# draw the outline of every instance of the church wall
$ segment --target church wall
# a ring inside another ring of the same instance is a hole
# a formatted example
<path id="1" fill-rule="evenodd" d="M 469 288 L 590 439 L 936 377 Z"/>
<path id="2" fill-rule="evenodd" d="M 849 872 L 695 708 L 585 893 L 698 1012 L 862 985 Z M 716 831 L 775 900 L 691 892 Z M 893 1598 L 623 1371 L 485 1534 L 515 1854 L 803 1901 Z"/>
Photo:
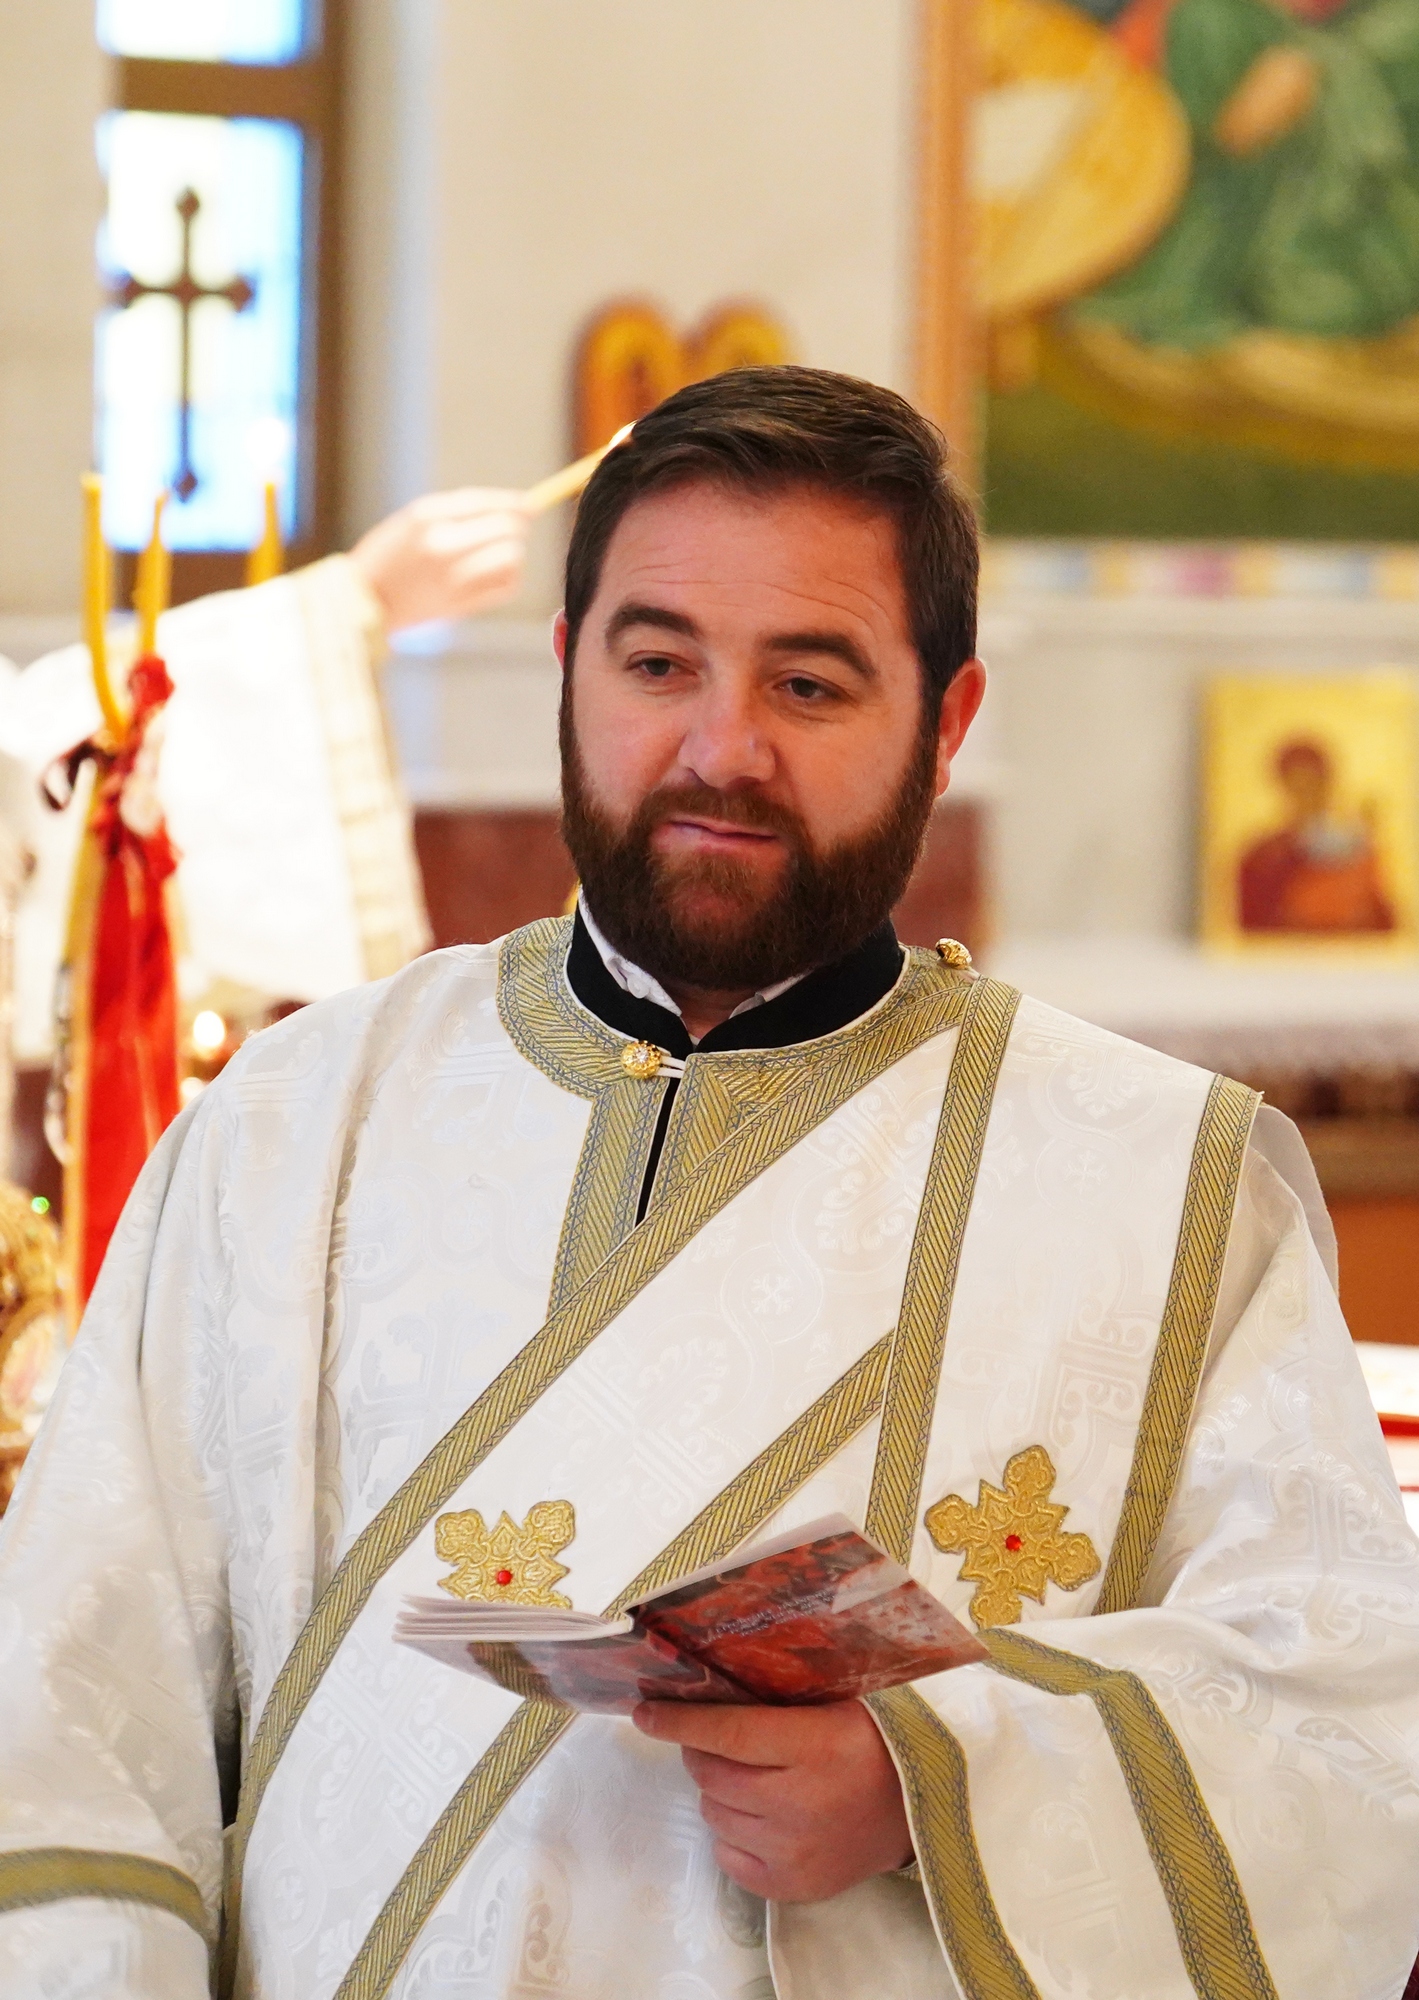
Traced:
<path id="1" fill-rule="evenodd" d="M 913 9 L 908 0 L 716 0 L 714 7 L 665 6 L 657 0 L 598 0 L 596 7 L 568 7 L 563 0 L 360 1 L 350 139 L 351 392 L 348 421 L 352 532 L 425 484 L 527 483 L 564 461 L 570 446 L 570 361 L 580 326 L 598 306 L 621 294 L 653 297 L 683 326 L 728 297 L 755 297 L 783 318 L 801 358 L 906 387 L 909 355 Z M 538 537 L 522 612 L 555 609 L 560 523 Z"/>
<path id="2" fill-rule="evenodd" d="M 1198 735 L 1204 686 L 1212 675 L 1255 671 L 1336 674 L 1380 666 L 1403 666 L 1419 677 L 1419 620 L 1412 602 L 1295 595 L 1248 598 L 996 594 L 988 597 L 981 644 L 993 676 L 1000 764 L 995 903 L 1001 936 L 1026 938 L 1182 938 L 1194 934 L 1200 775 Z"/>
<path id="3" fill-rule="evenodd" d="M 0 382 L 0 616 L 71 612 L 78 589 L 78 479 L 92 461 L 92 325 L 97 301 L 93 245 L 101 211 L 101 191 L 95 159 L 94 123 L 104 99 L 105 63 L 94 41 L 94 0 L 0 0 Z"/>

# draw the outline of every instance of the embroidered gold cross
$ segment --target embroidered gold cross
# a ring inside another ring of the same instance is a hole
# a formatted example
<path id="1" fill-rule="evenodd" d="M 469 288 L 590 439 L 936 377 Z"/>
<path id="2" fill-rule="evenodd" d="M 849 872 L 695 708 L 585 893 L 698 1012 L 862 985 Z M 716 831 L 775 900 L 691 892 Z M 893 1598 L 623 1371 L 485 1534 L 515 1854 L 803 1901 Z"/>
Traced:
<path id="1" fill-rule="evenodd" d="M 570 1600 L 552 1588 L 569 1571 L 554 1558 L 575 1536 L 575 1515 L 570 1501 L 538 1502 L 519 1528 L 504 1510 L 490 1530 L 478 1510 L 446 1514 L 435 1521 L 435 1548 L 440 1559 L 458 1565 L 451 1576 L 439 1580 L 439 1587 L 461 1599 L 570 1608 Z"/>
<path id="2" fill-rule="evenodd" d="M 967 1558 L 959 1572 L 961 1579 L 978 1585 L 968 1608 L 978 1628 L 1013 1623 L 1022 1615 L 1022 1594 L 1042 1603 L 1048 1580 L 1067 1590 L 1075 1590 L 1098 1573 L 1101 1561 L 1087 1533 L 1060 1533 L 1060 1524 L 1069 1509 L 1048 1499 L 1057 1472 L 1045 1448 L 1035 1444 L 1013 1455 L 1005 1468 L 1003 1488 L 981 1479 L 978 1506 L 972 1507 L 960 1496 L 948 1495 L 928 1509 L 923 1519 L 934 1544 L 944 1553 L 964 1552 Z"/>

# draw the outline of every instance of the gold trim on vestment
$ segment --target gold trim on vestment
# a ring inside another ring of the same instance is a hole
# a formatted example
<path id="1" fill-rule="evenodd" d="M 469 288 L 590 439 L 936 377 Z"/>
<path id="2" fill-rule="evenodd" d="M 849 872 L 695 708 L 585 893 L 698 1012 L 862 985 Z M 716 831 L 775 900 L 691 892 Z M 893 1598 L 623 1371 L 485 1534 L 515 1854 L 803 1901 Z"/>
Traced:
<path id="1" fill-rule="evenodd" d="M 1137 1431 L 1129 1478 L 1093 1616 L 1129 1608 L 1138 1601 L 1174 1491 L 1210 1338 L 1243 1163 L 1260 1094 L 1221 1075 L 1214 1077 L 1198 1128 L 1180 1220 L 1176 1254 Z"/>
<path id="2" fill-rule="evenodd" d="M 984 1632 L 996 1667 L 1055 1692 L 1086 1692 L 1100 1707 L 1177 1928 L 1183 1955 L 1200 2000 L 1276 2000 L 1235 1872 L 1176 1739 L 1140 1679 L 1051 1652 L 1009 1630 Z M 1097 1610 L 1124 1608 L 1141 1589 L 1174 1488 L 1210 1334 L 1243 1160 L 1258 1095 L 1218 1076 L 1204 1106 L 1184 1198 L 1174 1265 L 1136 1439 L 1132 1469 Z M 900 1772 L 921 1871 L 940 1939 L 968 2000 L 1039 2000 L 996 1911 L 972 1826 L 965 1756 L 954 1736 L 914 1690 L 903 1687 L 869 1698 Z M 909 1558 L 945 1337 L 945 1310 L 936 1324 L 928 1316 L 934 1298 L 948 1308 L 955 1261 L 924 1286 L 921 1310 L 904 1308 L 897 1341 L 915 1321 L 914 1363 L 889 1381 L 867 1526 L 901 1561 Z M 937 1145 L 973 1180 L 1010 1019 L 1007 1013 L 995 1046 L 963 1025 Z M 950 1144 L 949 1094 L 958 1077 L 963 1095 L 959 1123 L 967 1124 L 966 1093 L 980 1127 L 970 1168 L 964 1131 Z M 927 1231 L 925 1210 L 911 1262 L 946 1243 L 941 1226 Z M 987 1089 L 972 1073 L 990 1049 L 996 1063 Z M 969 1206 L 969 1182 L 959 1218 L 962 1229 Z"/>
<path id="3" fill-rule="evenodd" d="M 985 979 L 973 982 L 943 1099 L 903 1292 L 866 1519 L 867 1531 L 906 1566 L 911 1561 L 919 1502 L 958 1267 L 994 1096 L 1020 996 L 1010 987 Z M 966 2000 L 1040 2000 L 1004 1929 L 990 1891 L 972 1825 L 965 1758 L 959 1744 L 914 1688 L 900 1687 L 868 1698 L 902 1782 L 918 1865 L 939 1941 Z"/>
<path id="4" fill-rule="evenodd" d="M 534 1504 L 520 1525 L 504 1510 L 490 1527 L 479 1509 L 467 1509 L 438 1516 L 435 1525 L 435 1548 L 438 1559 L 455 1565 L 451 1575 L 437 1580 L 440 1589 L 463 1601 L 572 1609 L 571 1600 L 553 1588 L 570 1570 L 556 1559 L 576 1535 L 575 1509 L 570 1501 L 553 1499 Z"/>
<path id="5" fill-rule="evenodd" d="M 899 1773 L 918 1863 L 939 1937 L 964 2000 L 1042 2000 L 1019 1958 L 997 1910 L 981 1858 L 971 1815 L 966 1759 L 958 1740 L 912 1686 L 902 1686 L 866 1697 Z"/>
<path id="6" fill-rule="evenodd" d="M 51 1847 L 0 1853 L 0 1914 L 77 1897 L 139 1903 L 169 1912 L 196 1932 L 210 1949 L 211 1929 L 201 1893 L 191 1877 L 171 1865 L 141 1855 L 67 1847 Z"/>
<path id="7" fill-rule="evenodd" d="M 439 1816 L 392 1890 L 334 1992 L 333 2000 L 383 2000 L 424 1925 L 470 1855 L 510 1798 L 576 1719 L 575 1711 L 548 1700 L 528 1699 L 518 1706 Z"/>
<path id="8" fill-rule="evenodd" d="M 1182 1748 L 1146 1683 L 1132 1671 L 1110 1668 L 1001 1628 L 982 1635 L 997 1670 L 1056 1696 L 1086 1695 L 1094 1702 L 1105 1725 L 1169 1907 L 1190 1981 L 1200 2000 L 1277 2000 L 1276 1990 L 1258 1942 L 1240 1880 Z"/>
<path id="9" fill-rule="evenodd" d="M 436 1821 L 387 1899 L 335 1993 L 334 2000 L 383 2000 L 421 1929 L 507 1801 L 575 1719 L 574 1712 L 550 1701 L 531 1699 L 518 1708 Z M 880 1408 L 889 1363 L 890 1339 L 885 1335 L 724 1489 L 606 1608 L 609 1618 L 676 1577 L 729 1555 L 866 1425 Z"/>
<path id="10" fill-rule="evenodd" d="M 996 1085 L 1020 996 L 1015 989 L 990 979 L 977 979 L 967 987 L 967 1005 L 946 1086 L 907 1271 L 866 1519 L 866 1531 L 904 1565 L 910 1564 L 924 1464 L 937 1402 L 937 1389 L 960 1256 Z"/>
<path id="11" fill-rule="evenodd" d="M 749 1118 L 774 1101 L 793 1084 L 804 1060 L 801 1045 L 788 1050 L 759 1050 L 715 1052 L 687 1058 L 668 1122 L 650 1204 L 653 1209 L 666 1199 L 678 1180 L 697 1166 Z M 815 1054 L 824 1043 L 813 1043 Z"/>
<path id="12" fill-rule="evenodd" d="M 498 991 L 499 1018 L 520 1054 L 562 1088 L 592 1100 L 592 1110 L 564 1214 L 550 1291 L 549 1310 L 562 1305 L 634 1228 L 639 1195 L 667 1083 L 665 1077 L 632 1078 L 622 1061 L 630 1044 L 578 1005 L 563 977 L 572 929 L 572 919 L 547 919 L 510 934 L 500 955 Z"/>
<path id="13" fill-rule="evenodd" d="M 957 1578 L 977 1585 L 968 1608 L 976 1627 L 1012 1624 L 1021 1617 L 1025 1595 L 1043 1604 L 1049 1582 L 1067 1591 L 1079 1588 L 1098 1574 L 1102 1563 L 1089 1535 L 1061 1528 L 1070 1508 L 1051 1497 L 1058 1473 L 1045 1447 L 1036 1443 L 1016 1452 L 1006 1464 L 1000 1487 L 981 1477 L 975 1506 L 958 1494 L 948 1494 L 926 1509 L 924 1526 L 939 1551 L 964 1555 Z"/>
<path id="14" fill-rule="evenodd" d="M 725 1140 L 690 1167 L 572 1294 L 552 1309 L 546 1322 L 435 1446 L 351 1545 L 307 1619 L 279 1673 L 253 1733 L 230 1850 L 222 1990 L 234 1985 L 239 1930 L 240 1876 L 251 1828 L 267 1786 L 297 1721 L 378 1581 L 490 1452 L 588 1346 L 732 1199 L 867 1085 L 922 1044 L 959 1024 L 974 983 L 946 971 L 932 955 L 913 950 L 896 988 L 861 1021 L 811 1044 L 812 1062 L 791 1051 L 776 1052 L 787 1073 L 780 1093 L 744 1118 Z M 571 933 L 570 920 L 548 920 L 511 935 L 502 948 L 499 999 L 501 1019 L 520 1051 L 549 1077 L 586 1096 L 606 1069 L 623 1079 L 618 1052 L 623 1042 L 572 1001 L 561 977 Z"/>

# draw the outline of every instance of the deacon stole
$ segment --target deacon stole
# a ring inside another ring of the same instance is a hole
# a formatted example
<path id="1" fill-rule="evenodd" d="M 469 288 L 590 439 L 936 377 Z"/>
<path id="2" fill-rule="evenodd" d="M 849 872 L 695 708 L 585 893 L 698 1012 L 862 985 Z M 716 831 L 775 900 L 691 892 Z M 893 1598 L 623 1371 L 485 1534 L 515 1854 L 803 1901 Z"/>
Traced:
<path id="1" fill-rule="evenodd" d="M 68 1153 L 65 1170 L 65 1234 L 72 1311 L 76 1319 L 90 1295 L 118 1217 L 146 1158 L 179 1108 L 175 975 L 165 887 L 177 864 L 154 786 L 152 726 L 174 690 L 163 661 L 152 655 L 139 659 L 130 672 L 131 720 L 116 748 L 90 740 L 68 759 L 71 776 L 85 757 L 95 762 L 96 778 L 76 874 L 69 938 Z"/>
<path id="2" fill-rule="evenodd" d="M 812 1047 L 692 1057 L 681 1079 L 644 1221 L 634 1222 L 665 1084 L 626 1064 L 627 1042 L 576 1005 L 563 977 L 570 925 L 536 925 L 502 942 L 497 1007 L 503 1030 L 529 1068 L 593 1104 L 565 1217 L 546 1318 L 353 1538 L 258 1710 L 229 1845 L 222 1994 L 317 1990 L 333 2000 L 385 2000 L 407 1972 L 503 1811 L 546 1762 L 545 1791 L 523 1800 L 524 1836 L 549 1812 L 566 1847 L 565 1811 L 547 1804 L 574 1756 L 577 1797 L 600 1796 L 609 1780 L 604 1733 L 583 1733 L 577 1752 L 561 1746 L 576 1719 L 535 1698 L 508 1712 L 506 1696 L 459 1675 L 438 1691 L 439 1713 L 458 1741 L 458 1767 L 381 1841 L 378 1857 L 336 1840 L 312 1863 L 303 1831 L 330 1744 L 348 1740 L 362 1687 L 381 1685 L 378 1736 L 365 1736 L 368 1759 L 408 1768 L 400 1717 L 421 1710 L 411 1692 L 418 1667 L 390 1661 L 389 1633 L 401 1594 L 435 1586 L 439 1516 L 473 1507 L 487 1520 L 551 1499 L 575 1511 L 570 1585 L 578 1605 L 613 1613 L 677 1571 L 724 1557 L 877 1424 L 866 1529 L 945 1597 L 956 1593 L 923 1546 L 922 1505 L 964 1485 L 961 1453 L 1012 1455 L 1038 1437 L 994 1437 L 959 1422 L 960 1385 L 943 1411 L 937 1385 L 988 1121 L 1017 1124 L 1029 1099 L 1040 1025 L 1027 1021 L 1001 1105 L 997 1098 L 1019 997 L 990 981 L 964 981 L 924 953 L 911 953 L 896 989 L 863 1021 Z M 754 1346 L 758 1393 L 737 1410 L 733 1459 L 676 1449 L 693 1417 L 657 1404 L 658 1367 L 695 1299 L 728 1297 L 764 1233 L 806 1205 L 823 1218 L 822 1160 L 859 1145 L 862 1114 L 881 1132 L 913 1132 L 907 1176 L 915 1226 L 859 1260 L 834 1252 L 838 1283 L 812 1316 L 817 1338 L 794 1354 L 791 1376 L 776 1377 L 783 1337 Z M 969 1999 L 1039 2000 L 996 1909 L 966 1809 L 965 1753 L 925 1701 L 911 1690 L 871 1704 L 901 1775 L 935 1935 Z M 1188 1311 L 1130 1352 L 1139 1392 L 1157 1374 L 1192 1407 L 1253 1098 L 1174 1065 L 1173 1100 L 1185 1096 L 1202 1154 L 1221 1153 L 1227 1187 L 1207 1207 L 1207 1282 L 1195 1284 L 1184 1256 Z M 1174 1482 L 1154 1461 L 1154 1420 L 1120 1428 L 1148 1473 L 1137 1494 L 1098 1497 L 1081 1475 L 1079 1439 L 1055 1440 L 1056 1515 L 1080 1503 L 1100 1550 L 1070 1587 L 1101 1572 L 1108 1608 L 1133 1602 Z M 627 1508 L 624 1484 L 606 1466 L 637 1464 L 636 1438 L 649 1433 L 681 1471 L 658 1503 Z M 277 1905 L 297 1854 L 308 1901 L 298 1965 Z M 367 1933 L 321 1958 L 337 1906 L 354 1896 L 377 1911 Z M 1229 1863 L 1209 1851 L 1207 1916 L 1239 1902 Z M 1029 1678 L 1060 1669 L 1017 1646 L 1000 1641 L 999 1671 Z M 1150 1236 L 1159 1307 L 1172 1243 L 1167 1225 Z M 1025 1321 L 991 1337 L 1027 1350 L 1035 1334 Z M 777 1936 L 791 1954 L 797 1918 L 779 1911 Z M 987 1200 L 975 1235 L 998 1227 L 1000 1202 Z M 1174 1156 L 1172 1202 L 1182 1199 L 1187 1155 Z M 1164 1457 L 1186 1425 L 1163 1418 Z M 632 1775 L 613 1761 L 622 1814 Z M 462 1024 L 487 1019 L 471 1004 L 457 1009 Z M 921 1111 L 935 1098 L 932 1149 Z M 1040 1421 L 1027 1398 L 1015 1421 Z M 589 1420 L 601 1447 L 583 1448 Z"/>

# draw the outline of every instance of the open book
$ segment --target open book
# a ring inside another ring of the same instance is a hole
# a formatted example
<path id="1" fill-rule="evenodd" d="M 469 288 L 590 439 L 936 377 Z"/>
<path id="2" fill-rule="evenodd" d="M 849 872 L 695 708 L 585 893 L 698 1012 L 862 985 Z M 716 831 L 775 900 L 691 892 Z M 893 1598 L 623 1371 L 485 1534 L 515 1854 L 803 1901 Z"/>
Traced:
<path id="1" fill-rule="evenodd" d="M 393 1631 L 395 1640 L 522 1695 L 555 1700 L 578 1709 L 626 1714 L 642 1699 L 774 1704 L 821 1703 L 853 1698 L 986 1657 L 985 1648 L 953 1615 L 843 1515 L 823 1518 L 740 1557 L 686 1575 L 611 1620 L 569 1609 L 406 1597 Z"/>

